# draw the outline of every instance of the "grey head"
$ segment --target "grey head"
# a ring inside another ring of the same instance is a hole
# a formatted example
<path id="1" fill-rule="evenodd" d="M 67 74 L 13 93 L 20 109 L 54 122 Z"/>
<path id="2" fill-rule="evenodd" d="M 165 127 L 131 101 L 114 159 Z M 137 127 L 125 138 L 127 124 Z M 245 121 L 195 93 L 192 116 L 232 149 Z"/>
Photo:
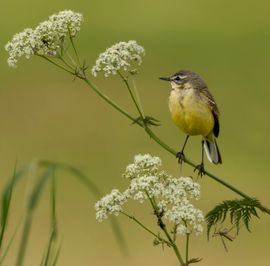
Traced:
<path id="1" fill-rule="evenodd" d="M 181 89 L 186 87 L 184 86 L 189 84 L 192 88 L 197 89 L 203 88 L 207 87 L 207 86 L 203 79 L 196 73 L 192 71 L 186 70 L 181 70 L 168 77 L 160 77 L 161 80 L 169 81 L 171 84 L 173 88 L 177 88 Z"/>

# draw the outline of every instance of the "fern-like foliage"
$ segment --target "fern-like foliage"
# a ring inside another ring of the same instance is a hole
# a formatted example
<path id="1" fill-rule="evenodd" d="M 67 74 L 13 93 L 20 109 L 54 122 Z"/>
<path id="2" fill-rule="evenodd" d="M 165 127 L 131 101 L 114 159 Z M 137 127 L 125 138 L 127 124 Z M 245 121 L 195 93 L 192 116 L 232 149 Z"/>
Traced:
<path id="1" fill-rule="evenodd" d="M 245 225 L 246 229 L 250 232 L 250 221 L 253 216 L 259 218 L 257 213 L 257 209 L 262 210 L 260 211 L 265 212 L 265 209 L 257 199 L 253 198 L 243 198 L 245 199 L 226 200 L 216 206 L 206 215 L 207 227 L 207 235 L 209 240 L 209 235 L 212 227 L 219 223 L 223 223 L 228 216 L 229 216 L 231 224 L 235 226 L 238 234 L 241 225 Z"/>

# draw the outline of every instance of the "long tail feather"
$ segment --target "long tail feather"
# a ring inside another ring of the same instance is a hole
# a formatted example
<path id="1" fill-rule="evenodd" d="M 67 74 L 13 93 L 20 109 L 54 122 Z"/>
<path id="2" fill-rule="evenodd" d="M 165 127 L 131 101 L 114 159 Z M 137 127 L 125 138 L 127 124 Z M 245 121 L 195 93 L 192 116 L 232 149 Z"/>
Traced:
<path id="1" fill-rule="evenodd" d="M 214 141 L 210 141 L 206 139 L 204 142 L 204 147 L 208 160 L 212 163 L 216 164 L 220 164 L 222 163 L 222 159 L 220 153 L 215 139 L 212 140 Z"/>

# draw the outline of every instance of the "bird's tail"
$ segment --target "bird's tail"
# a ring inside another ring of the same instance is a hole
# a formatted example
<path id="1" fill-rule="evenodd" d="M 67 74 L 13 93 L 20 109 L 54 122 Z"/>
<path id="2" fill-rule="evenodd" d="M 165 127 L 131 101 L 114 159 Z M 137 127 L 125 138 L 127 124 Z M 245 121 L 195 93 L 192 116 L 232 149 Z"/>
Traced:
<path id="1" fill-rule="evenodd" d="M 208 160 L 212 163 L 216 164 L 220 164 L 222 163 L 222 159 L 220 153 L 215 139 L 214 136 L 211 136 L 211 138 L 207 139 L 204 140 L 204 147 Z"/>

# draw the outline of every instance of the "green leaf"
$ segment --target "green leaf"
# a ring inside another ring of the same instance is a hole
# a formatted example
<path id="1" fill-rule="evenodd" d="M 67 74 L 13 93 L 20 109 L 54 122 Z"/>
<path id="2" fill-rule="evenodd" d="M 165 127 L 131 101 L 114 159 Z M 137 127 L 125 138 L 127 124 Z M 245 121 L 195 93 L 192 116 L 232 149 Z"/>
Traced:
<path id="1" fill-rule="evenodd" d="M 206 215 L 207 227 L 207 236 L 209 240 L 210 232 L 213 226 L 217 225 L 219 223 L 223 223 L 228 216 L 230 217 L 230 221 L 236 228 L 238 234 L 242 223 L 250 233 L 250 222 L 253 217 L 259 218 L 257 212 L 257 208 L 263 212 L 267 212 L 258 200 L 254 198 L 245 198 L 240 200 L 237 199 L 233 200 L 226 200 L 217 205 Z"/>
<path id="2" fill-rule="evenodd" d="M 189 260 L 188 259 L 188 264 L 197 263 L 201 261 L 203 259 L 201 258 L 193 258 Z"/>
<path id="3" fill-rule="evenodd" d="M 140 122 L 147 125 L 148 126 L 158 126 L 162 125 L 160 123 L 160 121 L 153 117 L 149 116 L 145 116 L 144 118 L 140 117 L 136 118 L 132 123 L 132 124 L 136 124 L 136 123 Z"/>

